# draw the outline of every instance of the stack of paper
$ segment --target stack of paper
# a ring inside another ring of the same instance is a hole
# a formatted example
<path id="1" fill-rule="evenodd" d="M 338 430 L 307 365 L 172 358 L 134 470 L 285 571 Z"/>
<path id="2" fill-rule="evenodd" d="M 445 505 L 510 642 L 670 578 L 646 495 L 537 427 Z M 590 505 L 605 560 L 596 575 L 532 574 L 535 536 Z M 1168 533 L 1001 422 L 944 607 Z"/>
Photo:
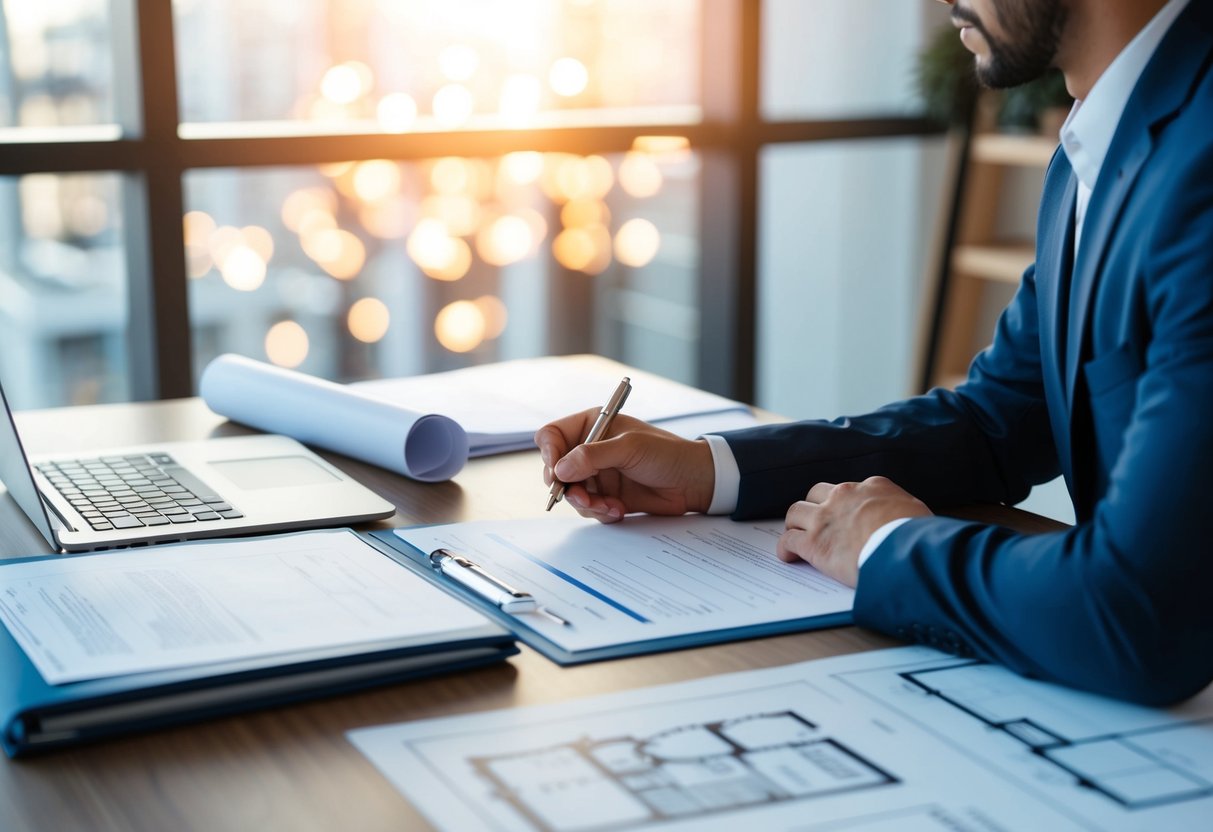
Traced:
<path id="1" fill-rule="evenodd" d="M 347 529 L 141 548 L 69 558 L 53 556 L 3 564 L 0 569 L 0 744 L 12 756 L 237 711 L 498 661 L 517 652 L 509 633 L 400 563 L 392 551 L 380 549 Z"/>

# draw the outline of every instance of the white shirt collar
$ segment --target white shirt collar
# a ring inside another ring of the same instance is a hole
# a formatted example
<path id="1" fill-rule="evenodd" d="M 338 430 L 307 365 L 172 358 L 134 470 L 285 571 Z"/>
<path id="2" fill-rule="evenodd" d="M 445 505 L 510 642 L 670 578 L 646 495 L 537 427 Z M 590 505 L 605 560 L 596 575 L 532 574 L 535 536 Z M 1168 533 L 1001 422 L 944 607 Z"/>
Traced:
<path id="1" fill-rule="evenodd" d="M 1085 100 L 1076 101 L 1061 130 L 1061 145 L 1080 183 L 1088 189 L 1093 189 L 1127 102 L 1141 75 L 1170 26 L 1187 5 L 1189 0 L 1170 0 L 1121 52 L 1098 79 Z"/>

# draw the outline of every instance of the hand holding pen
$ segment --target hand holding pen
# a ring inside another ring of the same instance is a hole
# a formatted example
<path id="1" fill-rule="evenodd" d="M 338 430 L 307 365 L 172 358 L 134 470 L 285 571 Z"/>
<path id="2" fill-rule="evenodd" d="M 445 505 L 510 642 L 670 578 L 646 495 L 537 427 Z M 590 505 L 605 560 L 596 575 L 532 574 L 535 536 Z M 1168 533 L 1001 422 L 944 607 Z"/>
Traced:
<path id="1" fill-rule="evenodd" d="M 600 409 L 598 415 L 585 439 L 583 444 L 591 444 L 599 441 L 606 435 L 611 423 L 618 414 L 631 391 L 630 379 L 625 376 L 618 385 L 605 406 Z M 567 484 L 557 479 L 551 483 L 546 511 L 550 511 L 555 504 L 564 496 Z"/>
<path id="2" fill-rule="evenodd" d="M 582 515 L 606 523 L 617 522 L 633 511 L 659 515 L 678 515 L 688 512 L 707 512 L 712 500 L 716 475 L 711 452 L 705 441 L 685 439 L 625 414 L 617 414 L 601 431 L 600 441 L 585 442 L 607 407 L 574 413 L 543 426 L 534 436 L 543 460 L 545 481 Z"/>

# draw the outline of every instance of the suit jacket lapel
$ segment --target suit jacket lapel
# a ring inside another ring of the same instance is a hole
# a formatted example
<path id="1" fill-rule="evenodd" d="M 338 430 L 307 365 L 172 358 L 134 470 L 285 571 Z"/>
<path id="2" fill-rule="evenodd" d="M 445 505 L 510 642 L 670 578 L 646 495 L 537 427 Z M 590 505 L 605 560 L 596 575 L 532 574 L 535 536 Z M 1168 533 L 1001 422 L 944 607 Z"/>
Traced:
<path id="1" fill-rule="evenodd" d="M 1065 388 L 1069 410 L 1073 414 L 1078 365 L 1083 355 L 1090 308 L 1093 300 L 1097 279 L 1104 261 L 1108 242 L 1127 195 L 1150 151 L 1152 142 L 1148 131 L 1142 131 L 1128 152 L 1115 159 L 1110 155 L 1105 161 L 1089 202 L 1071 282 L 1065 341 Z"/>
<path id="2" fill-rule="evenodd" d="M 1070 294 L 1067 320 L 1065 388 L 1068 408 L 1072 417 L 1078 371 L 1087 339 L 1089 314 L 1110 240 L 1125 200 L 1152 149 L 1155 127 L 1181 109 L 1191 94 L 1197 78 L 1203 74 L 1213 46 L 1213 4 L 1202 0 L 1193 0 L 1172 25 L 1150 61 L 1127 103 L 1088 205 Z"/>

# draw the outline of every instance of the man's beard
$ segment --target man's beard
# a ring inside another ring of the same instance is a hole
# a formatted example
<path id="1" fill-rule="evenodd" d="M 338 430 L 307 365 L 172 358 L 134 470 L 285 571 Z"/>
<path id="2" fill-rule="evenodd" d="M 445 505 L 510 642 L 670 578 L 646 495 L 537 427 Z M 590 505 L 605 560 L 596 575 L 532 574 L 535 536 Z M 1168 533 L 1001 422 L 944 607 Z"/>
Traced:
<path id="1" fill-rule="evenodd" d="M 1038 78 L 1053 66 L 1067 15 L 1065 4 L 1054 0 L 1011 0 L 995 3 L 995 10 L 1005 34 L 1003 38 L 993 38 L 980 20 L 967 8 L 953 7 L 952 18 L 971 26 L 982 34 L 989 48 L 989 55 L 986 63 L 978 62 L 975 68 L 977 78 L 983 85 L 994 88 L 1004 88 L 1016 86 Z"/>

